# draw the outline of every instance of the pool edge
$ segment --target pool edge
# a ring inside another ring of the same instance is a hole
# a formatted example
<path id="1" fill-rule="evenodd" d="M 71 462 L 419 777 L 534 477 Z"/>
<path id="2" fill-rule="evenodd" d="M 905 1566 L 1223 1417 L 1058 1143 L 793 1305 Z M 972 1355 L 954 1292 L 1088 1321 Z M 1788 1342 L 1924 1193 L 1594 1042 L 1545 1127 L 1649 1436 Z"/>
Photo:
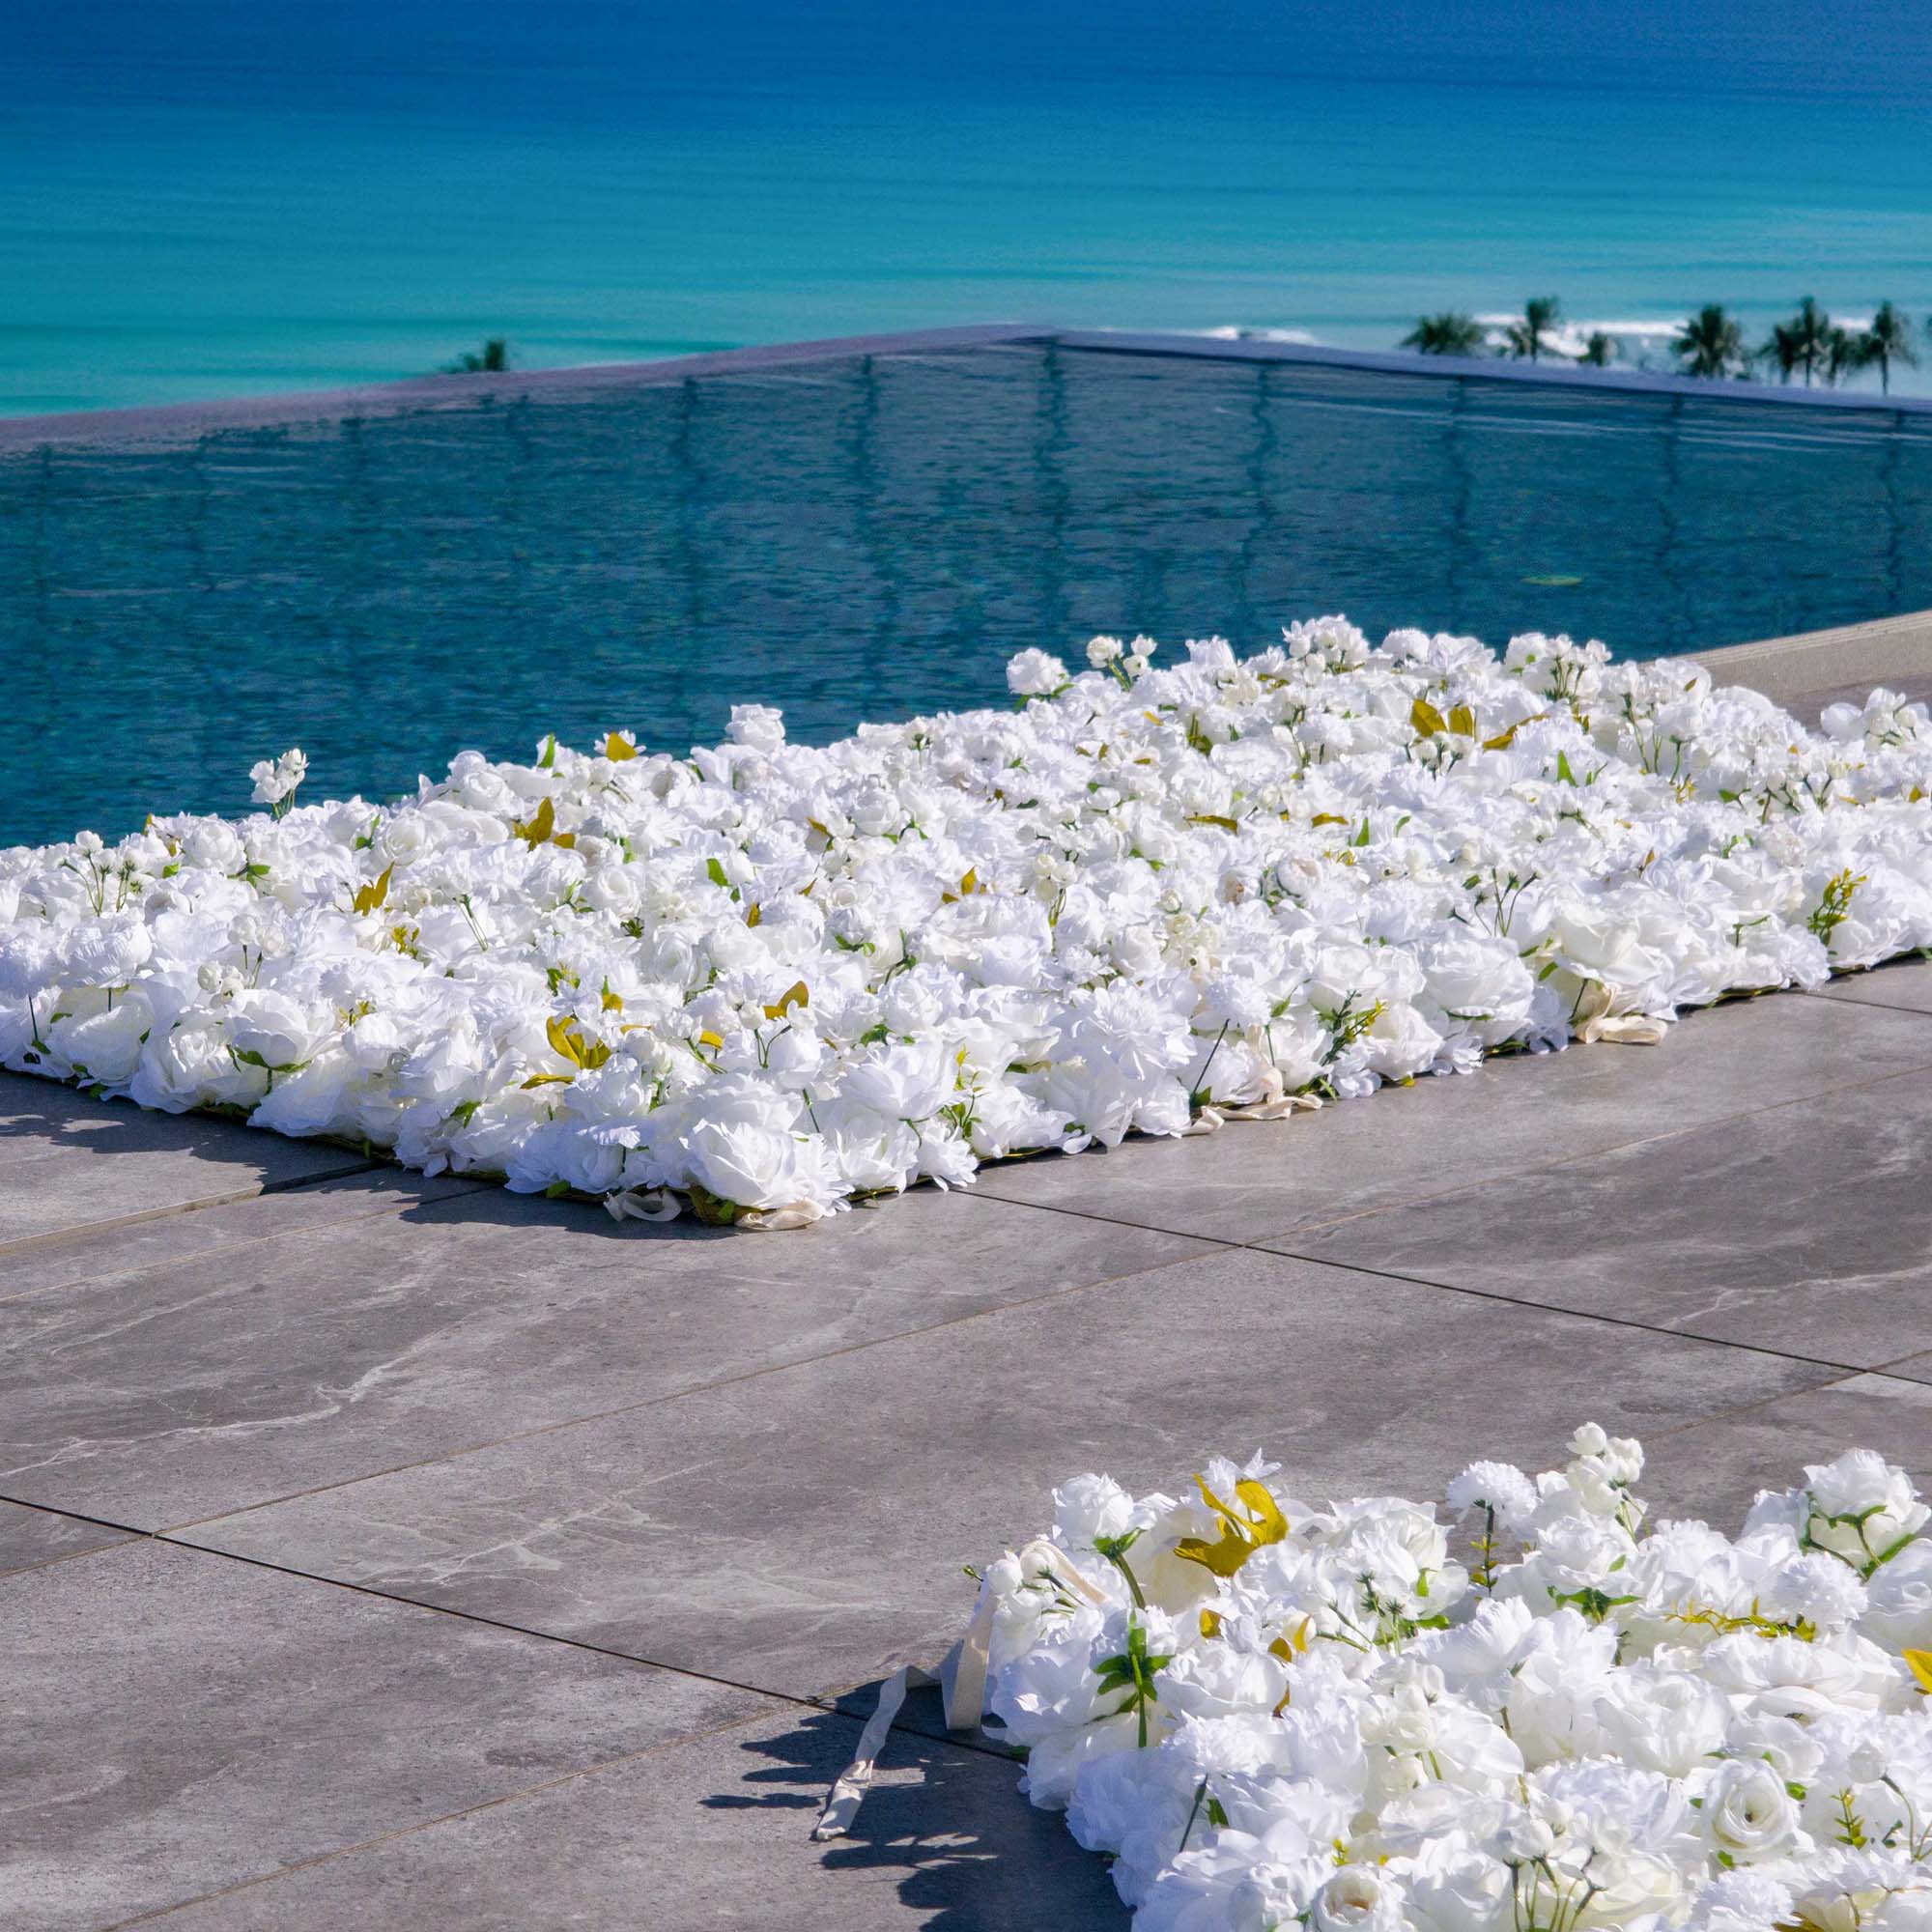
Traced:
<path id="1" fill-rule="evenodd" d="M 1932 680 L 1932 609 L 1825 629 L 1681 654 L 1708 668 L 1717 681 L 1747 685 L 1782 704 L 1865 680 L 1875 683 Z"/>

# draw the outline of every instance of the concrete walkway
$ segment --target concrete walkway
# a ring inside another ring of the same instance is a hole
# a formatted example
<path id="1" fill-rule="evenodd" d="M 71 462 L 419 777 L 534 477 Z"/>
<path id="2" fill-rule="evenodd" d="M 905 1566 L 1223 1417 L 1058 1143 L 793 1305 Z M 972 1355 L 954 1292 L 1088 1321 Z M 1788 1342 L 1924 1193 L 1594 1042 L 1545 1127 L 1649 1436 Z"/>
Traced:
<path id="1" fill-rule="evenodd" d="M 813 1807 L 857 1736 L 853 1694 L 900 1661 L 937 1659 L 971 1606 L 963 1568 L 1040 1524 L 1050 1485 L 1092 1465 L 1135 1486 L 1172 1486 L 1210 1451 L 1269 1449 L 1304 1493 L 1436 1492 L 1475 1454 L 1545 1463 L 1586 1417 L 1647 1440 L 1653 1504 L 1732 1524 L 1758 1487 L 1856 1443 L 1932 1472 L 1932 963 L 1690 1016 L 1661 1049 L 1599 1046 L 1433 1082 L 1286 1123 L 990 1170 L 973 1193 L 921 1193 L 794 1236 L 617 1226 L 596 1210 L 398 1172 L 211 1121 L 163 1119 L 12 1075 L 0 1078 L 0 1916 L 9 1932 L 160 1922 L 185 1932 L 549 1932 L 549 1928 L 1123 1928 L 1105 1870 L 1014 1794 L 1014 1767 L 990 1747 L 951 1741 L 917 1698 L 852 1839 L 811 1846 Z"/>

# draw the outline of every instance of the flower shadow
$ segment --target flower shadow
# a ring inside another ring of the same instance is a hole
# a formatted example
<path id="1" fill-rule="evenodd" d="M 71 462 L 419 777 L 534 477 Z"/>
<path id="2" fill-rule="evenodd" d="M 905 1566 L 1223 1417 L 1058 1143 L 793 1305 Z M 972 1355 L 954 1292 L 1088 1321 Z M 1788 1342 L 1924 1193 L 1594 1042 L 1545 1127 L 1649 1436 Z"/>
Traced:
<path id="1" fill-rule="evenodd" d="M 809 1836 L 825 1794 L 850 1758 L 860 1733 L 858 1721 L 836 1711 L 808 1717 L 791 1729 L 748 1737 L 741 1746 L 747 1761 L 739 1788 L 705 1799 L 707 1809 L 779 1813 L 783 1833 L 819 1857 L 826 1871 L 862 1877 L 894 1874 L 907 1923 L 935 1932 L 1124 1932 L 1128 1920 L 1100 1860 L 1081 1850 L 1066 1832 L 1064 1818 L 1035 1809 L 1017 1790 L 1018 1767 L 1009 1759 L 943 1740 L 937 1696 L 927 1691 L 909 1698 L 905 1714 L 921 1730 L 895 1728 L 888 1740 L 877 1777 L 846 1837 L 815 1845 Z"/>

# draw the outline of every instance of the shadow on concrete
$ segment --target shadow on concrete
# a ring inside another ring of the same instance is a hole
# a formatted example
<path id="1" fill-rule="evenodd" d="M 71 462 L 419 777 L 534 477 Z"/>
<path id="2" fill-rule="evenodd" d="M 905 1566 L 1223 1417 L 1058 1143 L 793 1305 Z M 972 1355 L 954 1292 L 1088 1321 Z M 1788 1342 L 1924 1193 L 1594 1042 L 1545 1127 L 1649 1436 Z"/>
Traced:
<path id="1" fill-rule="evenodd" d="M 90 1091 L 27 1074 L 0 1072 L 0 1157 L 42 1157 L 72 1151 L 173 1154 L 252 1170 L 265 1185 L 278 1185 L 370 1165 L 373 1158 L 356 1148 L 320 1140 L 297 1139 L 248 1127 L 245 1122 L 204 1112 L 168 1113 L 143 1108 L 123 1097 L 98 1097 Z"/>
<path id="2" fill-rule="evenodd" d="M 1076 1846 L 1060 1816 L 1036 1810 L 1017 1790 L 1018 1771 L 1012 1762 L 895 1729 L 888 1741 L 878 1777 L 847 1837 L 818 1845 L 809 1835 L 827 1791 L 849 1758 L 859 1734 L 854 1720 L 830 1712 L 807 1718 L 793 1729 L 750 1737 L 740 1746 L 747 1763 L 739 1786 L 705 1799 L 708 1809 L 781 1813 L 805 1854 L 817 1854 L 827 1873 L 893 1873 L 910 1920 L 932 1932 L 1124 1932 L 1129 1916 L 1114 1890 L 1103 1861 Z"/>

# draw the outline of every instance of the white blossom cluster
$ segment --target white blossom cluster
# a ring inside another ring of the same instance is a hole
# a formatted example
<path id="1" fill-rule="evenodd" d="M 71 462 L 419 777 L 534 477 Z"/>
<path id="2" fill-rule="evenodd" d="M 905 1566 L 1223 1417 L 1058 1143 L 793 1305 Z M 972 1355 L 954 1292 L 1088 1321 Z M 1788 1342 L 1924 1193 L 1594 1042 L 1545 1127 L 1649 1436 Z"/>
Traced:
<path id="1" fill-rule="evenodd" d="M 137 836 L 0 851 L 0 1063 L 165 1109 L 219 1108 L 282 1133 L 347 1138 L 419 1169 L 501 1175 L 518 1190 L 578 1189 L 638 1211 L 789 1226 L 922 1178 L 959 1184 L 987 1158 L 1214 1127 L 1232 1112 L 1267 1116 L 1579 1037 L 1653 1037 L 1679 1008 L 1861 967 L 1932 942 L 1932 731 L 1924 709 L 1884 693 L 1808 731 L 1754 693 L 1719 688 L 1685 661 L 1611 665 L 1603 645 L 1525 635 L 1498 658 L 1472 639 L 1398 631 L 1378 648 L 1341 618 L 1294 625 L 1279 646 L 1241 662 L 1216 638 L 1157 668 L 1151 640 L 1095 639 L 1079 673 L 1034 650 L 1009 667 L 1018 705 L 872 725 L 824 749 L 788 743 L 776 710 L 737 706 L 725 745 L 647 756 L 620 730 L 585 753 L 547 741 L 527 765 L 468 753 L 404 802 L 298 804 L 299 752 L 254 768 L 261 815 L 155 817 Z"/>
<path id="2" fill-rule="evenodd" d="M 1055 1491 L 1053 1530 L 992 1566 L 980 1586 L 991 1614 L 991 1713 L 1028 1755 L 1023 1787 L 1111 1867 L 1139 1932 L 1926 1932 L 1932 1925 L 1932 1517 L 1902 1471 L 1864 1450 L 1806 1470 L 1803 1488 L 1760 1494 L 1735 1541 L 1694 1520 L 1643 1524 L 1640 1445 L 1584 1426 L 1563 1469 L 1534 1477 L 1502 1463 L 1475 1463 L 1449 1490 L 1459 1545 L 1432 1507 L 1384 1496 L 1316 1508 L 1292 1497 L 1269 1462 L 1210 1462 L 1186 1497 L 1132 1496 L 1105 1476 L 1086 1475 Z"/>

